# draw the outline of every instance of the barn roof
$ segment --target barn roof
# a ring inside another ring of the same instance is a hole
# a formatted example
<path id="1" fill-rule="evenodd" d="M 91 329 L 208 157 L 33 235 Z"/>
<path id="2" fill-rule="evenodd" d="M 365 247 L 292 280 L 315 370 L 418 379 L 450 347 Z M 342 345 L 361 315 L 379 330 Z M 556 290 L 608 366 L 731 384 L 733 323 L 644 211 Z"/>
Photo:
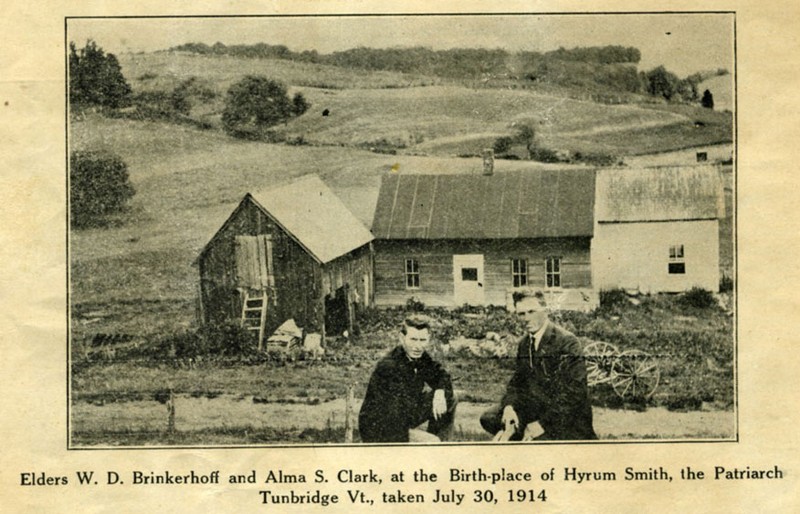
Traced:
<path id="1" fill-rule="evenodd" d="M 350 252 L 372 241 L 374 237 L 328 187 L 315 175 L 307 175 L 288 184 L 257 192 L 247 194 L 222 227 L 201 252 L 201 256 L 235 215 L 246 203 L 250 202 L 274 220 L 318 261 L 324 264 Z"/>
<path id="2" fill-rule="evenodd" d="M 383 176 L 371 232 L 379 239 L 493 239 L 591 236 L 593 232 L 593 215 L 595 182 L 593 170 L 574 169 L 556 170 L 531 170 L 496 173 L 488 176 L 479 174 L 461 175 L 390 174 Z"/>
<path id="3" fill-rule="evenodd" d="M 719 169 L 713 166 L 665 166 L 650 168 L 627 168 L 605 169 L 598 171 L 597 180 L 597 202 L 596 216 L 599 223 L 693 220 L 724 218 L 724 204 L 723 185 Z"/>
<path id="4" fill-rule="evenodd" d="M 308 175 L 286 185 L 251 194 L 256 204 L 266 213 L 271 216 L 321 263 L 326 263 L 366 244 L 374 239 L 372 235 L 331 190 L 315 175 Z"/>

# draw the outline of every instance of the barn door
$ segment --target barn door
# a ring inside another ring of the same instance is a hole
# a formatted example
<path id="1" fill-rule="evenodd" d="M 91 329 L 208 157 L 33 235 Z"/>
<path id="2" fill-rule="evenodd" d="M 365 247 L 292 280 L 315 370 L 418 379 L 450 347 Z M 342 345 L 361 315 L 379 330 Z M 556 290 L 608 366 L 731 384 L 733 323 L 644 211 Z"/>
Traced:
<path id="1" fill-rule="evenodd" d="M 453 262 L 454 294 L 454 302 L 457 307 L 464 304 L 475 305 L 483 305 L 485 301 L 484 296 L 484 258 L 482 254 L 468 254 L 466 255 L 453 255 Z"/>
<path id="2" fill-rule="evenodd" d="M 259 235 L 257 236 L 236 236 L 235 241 L 235 252 L 236 284 L 238 288 L 272 292 L 274 288 L 273 256 L 272 243 L 270 235 Z"/>

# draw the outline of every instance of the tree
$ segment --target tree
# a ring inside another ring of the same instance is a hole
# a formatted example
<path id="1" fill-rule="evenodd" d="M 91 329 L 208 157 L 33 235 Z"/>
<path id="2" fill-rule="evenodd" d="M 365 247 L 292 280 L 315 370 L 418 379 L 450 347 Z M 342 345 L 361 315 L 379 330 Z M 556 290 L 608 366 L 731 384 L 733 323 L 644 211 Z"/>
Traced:
<path id="1" fill-rule="evenodd" d="M 293 113 L 293 106 L 288 96 L 286 87 L 282 83 L 268 79 L 262 76 L 247 76 L 229 88 L 222 117 L 223 126 L 226 132 L 237 137 L 259 137 L 263 129 L 273 126 L 290 118 Z"/>
<path id="2" fill-rule="evenodd" d="M 302 94 L 302 93 L 297 92 L 292 99 L 293 111 L 294 116 L 299 116 L 305 113 L 309 109 L 310 105 Z"/>
<path id="3" fill-rule="evenodd" d="M 677 90 L 679 81 L 678 77 L 664 68 L 664 66 L 659 66 L 646 73 L 647 87 L 647 92 L 654 96 L 661 96 L 669 101 L 673 97 Z"/>
<path id="4" fill-rule="evenodd" d="M 93 151 L 73 151 L 70 156 L 70 223 L 73 228 L 80 228 L 105 225 L 107 215 L 122 212 L 125 208 L 128 201 L 136 192 L 130 182 L 127 165 L 119 156 L 109 153 Z"/>
<path id="5" fill-rule="evenodd" d="M 69 69 L 69 98 L 71 106 L 80 105 L 96 105 L 114 108 L 125 106 L 130 101 L 131 89 L 123 75 L 117 58 L 112 54 L 107 54 L 92 40 L 88 40 L 85 47 L 78 50 L 74 42 L 70 42 Z"/>
<path id="6" fill-rule="evenodd" d="M 705 108 L 712 109 L 714 108 L 714 103 L 713 96 L 710 90 L 706 89 L 703 94 L 701 101 L 701 105 Z"/>

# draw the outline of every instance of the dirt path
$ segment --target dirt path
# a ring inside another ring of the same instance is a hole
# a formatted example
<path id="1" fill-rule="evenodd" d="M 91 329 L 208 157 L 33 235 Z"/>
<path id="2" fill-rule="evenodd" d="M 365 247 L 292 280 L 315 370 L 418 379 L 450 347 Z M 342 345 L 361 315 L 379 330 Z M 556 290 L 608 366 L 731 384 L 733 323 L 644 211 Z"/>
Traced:
<path id="1" fill-rule="evenodd" d="M 282 429 L 305 428 L 322 429 L 329 425 L 340 426 L 344 425 L 345 400 L 336 400 L 315 405 L 296 403 L 254 403 L 251 396 L 241 397 L 224 395 L 213 399 L 180 396 L 176 400 L 176 429 L 182 431 L 189 431 L 223 427 L 251 426 L 255 429 L 264 428 Z M 643 412 L 616 410 L 594 407 L 594 425 L 600 439 L 729 439 L 735 437 L 735 414 L 731 411 L 708 411 L 672 412 L 662 408 L 651 408 Z M 81 402 L 72 407 L 73 431 L 156 431 L 165 428 L 167 416 L 165 406 L 155 401 L 135 401 L 108 404 L 102 406 Z M 467 440 L 481 440 L 485 436 L 477 419 L 490 404 L 460 402 L 456 422 L 456 434 Z M 360 402 L 354 407 L 357 413 Z"/>

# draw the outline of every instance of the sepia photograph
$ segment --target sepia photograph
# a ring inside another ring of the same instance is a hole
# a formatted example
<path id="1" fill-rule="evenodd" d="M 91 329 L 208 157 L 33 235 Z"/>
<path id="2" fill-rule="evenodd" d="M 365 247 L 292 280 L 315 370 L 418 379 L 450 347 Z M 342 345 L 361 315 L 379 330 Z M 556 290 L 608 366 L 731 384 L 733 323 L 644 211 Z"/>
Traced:
<path id="1" fill-rule="evenodd" d="M 410 445 L 605 444 L 739 441 L 737 365 L 737 261 L 736 20 L 734 12 L 582 13 L 66 17 L 64 28 L 67 240 L 66 443 L 68 449 Z"/>

